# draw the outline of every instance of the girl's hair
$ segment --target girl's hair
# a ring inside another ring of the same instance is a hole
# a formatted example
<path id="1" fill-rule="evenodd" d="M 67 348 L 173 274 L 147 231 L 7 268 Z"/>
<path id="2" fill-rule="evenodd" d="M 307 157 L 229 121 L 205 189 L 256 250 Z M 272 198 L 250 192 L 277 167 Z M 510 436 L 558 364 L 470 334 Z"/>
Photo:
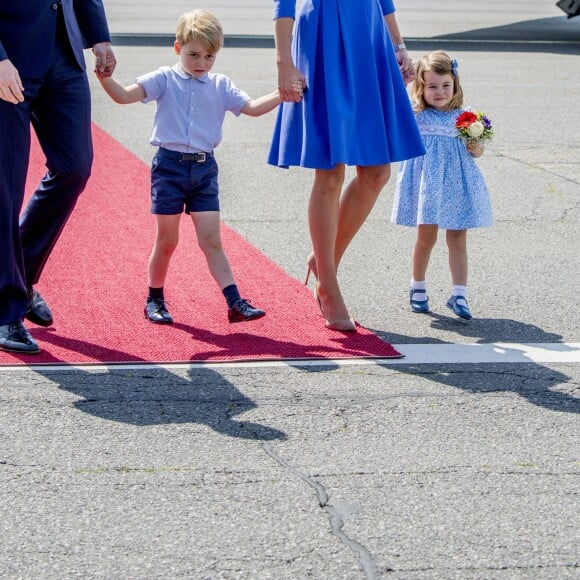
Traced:
<path id="1" fill-rule="evenodd" d="M 453 59 L 444 51 L 434 51 L 428 53 L 418 60 L 416 67 L 416 77 L 412 85 L 411 92 L 411 96 L 414 102 L 414 110 L 418 112 L 430 107 L 425 101 L 424 96 L 425 81 L 424 76 L 426 72 L 431 72 L 442 75 L 449 74 L 452 76 L 454 84 L 453 91 L 453 96 L 447 107 L 449 111 L 463 106 L 463 92 L 457 72 L 457 62 Z"/>
<path id="2" fill-rule="evenodd" d="M 199 9 L 181 15 L 177 23 L 176 38 L 177 42 L 182 46 L 193 40 L 200 43 L 207 49 L 216 52 L 220 50 L 223 45 L 224 37 L 223 30 L 220 21 L 212 14 L 204 10 Z"/>

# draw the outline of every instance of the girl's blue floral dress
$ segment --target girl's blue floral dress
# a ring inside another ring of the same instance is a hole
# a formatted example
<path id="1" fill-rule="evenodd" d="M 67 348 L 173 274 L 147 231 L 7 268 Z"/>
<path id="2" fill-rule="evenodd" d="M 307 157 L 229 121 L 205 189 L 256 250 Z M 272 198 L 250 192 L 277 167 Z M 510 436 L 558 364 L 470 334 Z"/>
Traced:
<path id="1" fill-rule="evenodd" d="M 433 224 L 443 229 L 458 230 L 493 226 L 493 219 L 490 195 L 482 175 L 475 161 L 467 150 L 464 142 L 456 137 L 455 119 L 464 109 L 444 111 L 428 108 L 416 114 L 416 118 L 426 149 L 426 155 L 402 162 L 399 167 L 395 196 L 391 220 L 394 224 L 410 226 Z"/>

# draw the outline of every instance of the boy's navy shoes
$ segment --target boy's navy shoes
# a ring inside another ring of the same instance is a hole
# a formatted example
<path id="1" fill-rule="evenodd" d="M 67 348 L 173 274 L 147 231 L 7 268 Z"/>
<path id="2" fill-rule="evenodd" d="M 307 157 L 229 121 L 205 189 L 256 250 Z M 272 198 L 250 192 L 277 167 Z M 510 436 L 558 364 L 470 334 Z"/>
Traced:
<path id="1" fill-rule="evenodd" d="M 0 325 L 0 349 L 11 352 L 27 354 L 36 354 L 40 352 L 39 346 L 20 320 L 19 321 L 3 325 Z"/>
<path id="2" fill-rule="evenodd" d="M 246 300 L 242 298 L 239 298 L 228 311 L 228 319 L 230 323 L 248 321 L 260 318 L 266 315 L 265 311 L 255 308 Z"/>
<path id="3" fill-rule="evenodd" d="M 173 319 L 166 307 L 163 299 L 148 298 L 144 310 L 145 317 L 151 322 L 159 324 L 169 324 L 173 323 Z"/>
<path id="4" fill-rule="evenodd" d="M 472 315 L 467 304 L 466 298 L 462 296 L 451 296 L 447 302 L 447 307 L 453 311 L 456 315 L 466 320 L 472 320 Z M 463 304 L 458 304 L 459 300 L 463 300 Z"/>
<path id="5" fill-rule="evenodd" d="M 51 326 L 53 322 L 53 317 L 51 311 L 39 292 L 32 288 L 28 288 L 29 299 L 28 308 L 24 314 L 24 318 L 37 325 L 45 327 Z"/>

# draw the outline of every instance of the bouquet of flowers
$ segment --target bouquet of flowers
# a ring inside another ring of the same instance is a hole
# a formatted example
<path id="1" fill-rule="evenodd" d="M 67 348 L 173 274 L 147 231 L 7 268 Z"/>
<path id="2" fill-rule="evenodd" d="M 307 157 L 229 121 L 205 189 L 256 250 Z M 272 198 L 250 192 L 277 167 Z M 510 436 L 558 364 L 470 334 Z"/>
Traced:
<path id="1" fill-rule="evenodd" d="M 493 131 L 492 124 L 489 118 L 479 111 L 477 112 L 465 111 L 456 118 L 455 126 L 458 132 L 457 137 L 463 140 L 467 143 L 475 141 L 485 141 L 493 138 Z"/>

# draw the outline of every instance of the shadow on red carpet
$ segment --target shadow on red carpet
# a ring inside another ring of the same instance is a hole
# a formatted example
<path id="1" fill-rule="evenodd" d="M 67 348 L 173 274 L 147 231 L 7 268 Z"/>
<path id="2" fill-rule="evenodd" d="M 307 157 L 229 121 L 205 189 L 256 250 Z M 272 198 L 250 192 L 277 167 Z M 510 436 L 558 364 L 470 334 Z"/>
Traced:
<path id="1" fill-rule="evenodd" d="M 198 248 L 190 218 L 183 216 L 179 246 L 173 258 L 165 288 L 165 296 L 175 321 L 173 325 L 153 325 L 144 318 L 143 309 L 147 286 L 147 264 L 154 237 L 155 223 L 149 208 L 149 167 L 99 128 L 94 125 L 95 159 L 92 177 L 49 260 L 38 288 L 52 309 L 55 321 L 53 327 L 42 328 L 26 324 L 43 349 L 40 355 L 17 355 L 0 351 L 0 365 L 155 363 L 362 358 L 397 358 L 401 356 L 393 347 L 365 328 L 359 327 L 357 333 L 338 333 L 327 329 L 310 290 L 282 269 L 230 228 L 222 224 L 223 241 L 242 295 L 267 312 L 266 317 L 252 322 L 229 324 L 223 295 L 209 274 L 204 257 Z M 27 189 L 30 195 L 44 171 L 44 158 L 35 142 L 31 154 L 31 168 Z"/>

